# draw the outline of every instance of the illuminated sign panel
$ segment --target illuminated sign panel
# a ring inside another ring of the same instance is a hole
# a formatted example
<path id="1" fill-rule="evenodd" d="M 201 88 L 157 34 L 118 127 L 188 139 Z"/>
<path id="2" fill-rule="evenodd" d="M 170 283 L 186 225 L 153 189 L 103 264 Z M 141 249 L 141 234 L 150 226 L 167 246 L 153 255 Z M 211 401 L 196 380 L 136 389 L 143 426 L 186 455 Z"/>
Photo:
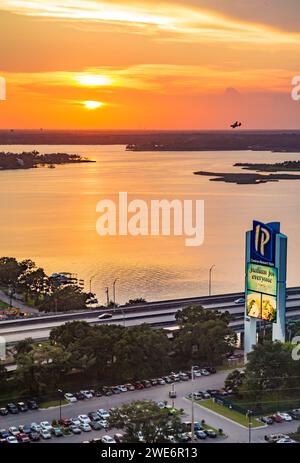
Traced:
<path id="1" fill-rule="evenodd" d="M 266 262 L 268 264 L 274 264 L 275 252 L 275 240 L 276 234 L 273 229 L 270 225 L 264 224 L 258 221 L 254 221 L 251 239 L 251 260 Z"/>
<path id="2" fill-rule="evenodd" d="M 277 311 L 277 283 L 278 277 L 276 268 L 266 266 L 257 264 L 250 262 L 247 267 L 247 280 L 246 303 L 247 314 L 248 316 L 269 321 L 276 321 Z"/>

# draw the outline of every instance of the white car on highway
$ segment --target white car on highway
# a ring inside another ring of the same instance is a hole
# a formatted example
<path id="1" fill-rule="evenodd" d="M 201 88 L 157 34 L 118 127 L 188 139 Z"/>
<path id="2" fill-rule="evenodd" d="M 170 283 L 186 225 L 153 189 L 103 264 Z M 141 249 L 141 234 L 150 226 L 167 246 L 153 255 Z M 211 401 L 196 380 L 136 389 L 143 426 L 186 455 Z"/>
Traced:
<path id="1" fill-rule="evenodd" d="M 73 403 L 77 402 L 77 398 L 72 394 L 70 393 L 66 393 L 64 396 L 64 397 L 68 402 Z"/>

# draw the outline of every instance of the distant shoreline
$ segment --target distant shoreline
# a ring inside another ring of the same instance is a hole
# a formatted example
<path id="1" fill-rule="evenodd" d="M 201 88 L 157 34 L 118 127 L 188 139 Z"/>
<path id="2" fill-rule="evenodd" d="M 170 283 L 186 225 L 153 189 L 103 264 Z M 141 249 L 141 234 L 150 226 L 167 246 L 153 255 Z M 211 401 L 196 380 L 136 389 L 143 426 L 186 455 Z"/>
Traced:
<path id="1" fill-rule="evenodd" d="M 0 152 L 0 171 L 15 170 L 26 170 L 41 167 L 55 168 L 56 165 L 74 164 L 95 162 L 76 154 L 59 153 L 41 154 L 37 151 L 33 151 L 29 152 L 18 153 L 6 152 Z"/>
<path id="2" fill-rule="evenodd" d="M 173 131 L 167 130 L 163 131 L 105 130 L 85 130 L 80 131 L 64 130 L 0 130 L 0 145 L 29 145 L 33 146 L 42 145 L 125 145 L 128 151 L 225 151 L 267 151 L 279 153 L 300 153 L 300 130 L 256 131 L 225 130 L 221 131 Z"/>

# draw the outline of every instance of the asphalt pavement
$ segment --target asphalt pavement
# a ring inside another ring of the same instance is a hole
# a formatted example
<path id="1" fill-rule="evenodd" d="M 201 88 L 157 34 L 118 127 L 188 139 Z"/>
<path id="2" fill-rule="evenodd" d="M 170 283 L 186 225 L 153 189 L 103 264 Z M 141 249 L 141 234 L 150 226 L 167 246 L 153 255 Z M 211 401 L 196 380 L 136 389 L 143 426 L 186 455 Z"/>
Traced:
<path id="1" fill-rule="evenodd" d="M 152 387 L 148 389 L 123 393 L 109 397 L 94 398 L 89 400 L 79 401 L 75 403 L 62 406 L 62 417 L 67 418 L 74 418 L 81 414 L 87 414 L 100 408 L 108 409 L 138 400 L 142 400 L 167 401 L 171 404 L 168 394 L 172 386 L 170 385 Z M 229 371 L 226 371 L 205 377 L 195 378 L 193 383 L 190 381 L 175 383 L 175 389 L 177 393 L 177 397 L 174 402 L 175 407 L 184 409 L 185 413 L 183 417 L 183 421 L 190 421 L 192 413 L 192 403 L 185 398 L 193 391 L 222 388 Z M 195 403 L 194 409 L 195 421 L 205 420 L 207 424 L 217 429 L 222 428 L 227 437 L 224 439 L 209 439 L 210 442 L 239 443 L 247 443 L 249 440 L 249 433 L 248 429 L 221 416 L 217 415 Z M 59 407 L 47 409 L 40 409 L 36 411 L 30 411 L 16 415 L 9 415 L 5 417 L 0 416 L 0 429 L 7 429 L 11 426 L 17 426 L 36 422 L 58 420 L 60 412 Z M 264 438 L 265 434 L 294 432 L 298 427 L 300 423 L 296 421 L 290 423 L 274 424 L 270 426 L 252 430 L 251 436 L 252 442 L 264 442 Z M 56 438 L 54 437 L 49 441 L 44 442 L 67 443 L 80 443 L 91 439 L 95 437 L 100 437 L 106 434 L 113 436 L 114 432 L 113 430 L 108 431 L 103 430 Z"/>

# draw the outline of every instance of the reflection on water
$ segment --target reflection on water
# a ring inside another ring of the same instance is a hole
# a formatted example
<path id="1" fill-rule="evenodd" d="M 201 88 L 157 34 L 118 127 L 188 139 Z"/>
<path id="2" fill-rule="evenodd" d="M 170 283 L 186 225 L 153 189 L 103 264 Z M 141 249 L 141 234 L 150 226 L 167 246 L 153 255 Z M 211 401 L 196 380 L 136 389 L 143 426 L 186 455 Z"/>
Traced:
<path id="1" fill-rule="evenodd" d="M 222 152 L 134 153 L 126 152 L 122 146 L 5 147 L 1 145 L 0 150 L 21 151 L 35 148 L 42 152 L 75 152 L 97 160 L 94 164 L 60 166 L 55 169 L 42 168 L 25 171 L 0 171 L 0 225 L 1 229 L 0 254 L 33 259 L 49 273 L 60 271 L 70 271 L 79 274 L 89 288 L 89 279 L 94 275 L 92 286 L 101 301 L 105 301 L 104 290 L 117 278 L 117 301 L 122 302 L 135 297 L 143 297 L 149 300 L 193 296 L 207 293 L 208 269 L 212 264 L 216 265 L 213 276 L 213 292 L 218 293 L 242 290 L 244 282 L 244 233 L 251 225 L 252 219 L 282 222 L 282 230 L 289 235 L 289 285 L 299 285 L 297 263 L 300 257 L 299 237 L 300 233 L 300 182 L 288 181 L 258 185 L 238 185 L 210 182 L 208 178 L 192 175 L 195 170 L 206 170 L 223 172 L 238 171 L 232 165 L 236 162 L 298 160 L 300 155 L 295 154 L 248 152 Z M 116 198 L 120 191 L 128 192 L 130 199 L 137 198 L 147 200 L 168 198 L 205 199 L 205 244 L 197 248 L 185 248 L 183 237 L 100 237 L 96 232 L 96 203 L 103 198 Z"/>

